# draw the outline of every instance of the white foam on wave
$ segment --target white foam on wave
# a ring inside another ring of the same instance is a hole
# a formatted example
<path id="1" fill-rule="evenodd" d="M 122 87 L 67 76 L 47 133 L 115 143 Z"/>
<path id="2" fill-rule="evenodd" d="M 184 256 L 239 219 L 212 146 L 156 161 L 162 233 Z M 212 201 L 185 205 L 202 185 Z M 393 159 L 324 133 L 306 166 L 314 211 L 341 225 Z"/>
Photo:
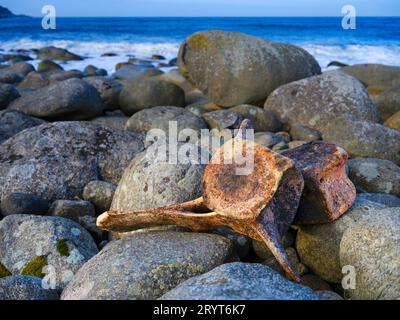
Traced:
<path id="1" fill-rule="evenodd" d="M 6 41 L 1 44 L 1 48 L 5 51 L 22 48 L 25 49 L 40 48 L 48 46 L 55 46 L 67 49 L 86 58 L 82 61 L 73 61 L 62 64 L 66 70 L 75 69 L 83 70 L 87 65 L 92 64 L 100 68 L 106 69 L 109 74 L 114 73 L 115 63 L 126 61 L 130 56 L 134 56 L 138 58 L 148 58 L 155 54 L 160 54 L 169 59 L 176 57 L 179 49 L 179 42 L 141 42 L 119 41 L 114 42 L 55 40 L 35 40 L 27 38 L 9 41 Z M 331 45 L 333 46 L 314 44 L 299 44 L 316 58 L 324 71 L 329 63 L 334 60 L 348 64 L 371 63 L 377 63 L 400 66 L 400 46 L 347 45 L 345 46 Z M 119 55 L 114 57 L 101 57 L 102 53 L 113 52 Z M 38 61 L 34 60 L 32 64 L 36 65 Z"/>

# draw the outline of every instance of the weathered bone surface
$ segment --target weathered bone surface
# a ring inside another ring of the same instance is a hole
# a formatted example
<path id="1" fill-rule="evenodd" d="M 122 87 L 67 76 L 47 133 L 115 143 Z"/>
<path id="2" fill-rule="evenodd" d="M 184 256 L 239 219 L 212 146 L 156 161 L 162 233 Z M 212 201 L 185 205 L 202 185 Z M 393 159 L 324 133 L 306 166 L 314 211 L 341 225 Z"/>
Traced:
<path id="1" fill-rule="evenodd" d="M 227 226 L 238 232 L 258 240 L 265 242 L 285 270 L 294 280 L 299 281 L 299 277 L 296 271 L 289 261 L 281 242 L 281 238 L 293 221 L 298 207 L 304 183 L 301 173 L 296 167 L 293 161 L 251 141 L 241 139 L 241 134 L 227 143 L 216 152 L 206 168 L 203 179 L 203 197 L 189 202 L 140 211 L 129 211 L 123 212 L 109 211 L 102 214 L 97 221 L 97 225 L 104 229 L 121 232 L 158 225 L 165 225 L 174 224 L 190 228 L 196 231 L 209 230 L 219 226 Z M 244 159 L 252 152 L 254 159 L 254 168 L 245 175 L 239 175 L 237 169 L 243 169 L 245 164 Z M 244 123 L 241 127 L 245 128 L 248 124 Z M 231 158 L 231 163 L 225 160 Z M 233 144 L 232 148 L 227 147 Z"/>
<path id="2" fill-rule="evenodd" d="M 356 188 L 347 176 L 345 168 L 348 157 L 346 151 L 332 143 L 316 141 L 282 152 L 281 154 L 295 161 L 296 165 L 300 170 L 304 178 L 305 185 L 299 208 L 295 218 L 295 224 L 305 224 L 326 223 L 337 219 L 349 209 L 355 200 L 356 194 Z"/>

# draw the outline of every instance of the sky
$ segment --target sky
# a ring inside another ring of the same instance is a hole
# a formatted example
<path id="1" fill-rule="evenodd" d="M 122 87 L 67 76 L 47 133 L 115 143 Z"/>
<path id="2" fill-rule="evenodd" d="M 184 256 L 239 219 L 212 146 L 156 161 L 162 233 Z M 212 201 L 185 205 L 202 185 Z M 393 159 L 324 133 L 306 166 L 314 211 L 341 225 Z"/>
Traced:
<path id="1" fill-rule="evenodd" d="M 355 6 L 357 16 L 400 16 L 400 0 L 111 0 L 0 0 L 0 5 L 7 7 L 13 12 L 19 14 L 26 14 L 32 16 L 41 16 L 41 9 L 45 4 L 55 5 L 57 16 L 106 16 L 122 17 L 127 16 L 188 16 L 192 17 L 203 16 L 341 16 L 341 7 L 348 4 Z"/>

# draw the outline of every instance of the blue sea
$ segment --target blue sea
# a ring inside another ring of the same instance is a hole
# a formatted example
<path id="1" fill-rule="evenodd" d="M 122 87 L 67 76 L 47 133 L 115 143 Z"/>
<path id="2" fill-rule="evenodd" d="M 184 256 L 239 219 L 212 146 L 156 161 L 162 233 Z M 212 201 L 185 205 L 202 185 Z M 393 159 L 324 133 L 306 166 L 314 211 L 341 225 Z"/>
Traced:
<path id="1" fill-rule="evenodd" d="M 81 69 L 89 63 L 113 72 L 116 62 L 126 61 L 128 54 L 141 58 L 147 58 L 153 54 L 160 54 L 169 59 L 176 56 L 181 41 L 194 32 L 207 29 L 214 29 L 238 31 L 272 40 L 299 45 L 314 55 L 324 70 L 330 61 L 335 60 L 350 64 L 363 63 L 381 63 L 391 65 L 400 65 L 400 17 L 387 17 L 383 18 L 357 17 L 356 30 L 343 30 L 341 24 L 341 17 L 285 18 L 274 17 L 256 18 L 155 18 L 57 18 L 56 30 L 44 30 L 41 26 L 41 18 L 17 18 L 0 20 L 0 50 L 6 52 L 15 49 L 31 49 L 52 45 L 65 48 L 87 58 L 81 62 L 69 62 L 63 66 L 67 69 Z M 105 52 L 116 52 L 118 57 L 100 57 Z"/>

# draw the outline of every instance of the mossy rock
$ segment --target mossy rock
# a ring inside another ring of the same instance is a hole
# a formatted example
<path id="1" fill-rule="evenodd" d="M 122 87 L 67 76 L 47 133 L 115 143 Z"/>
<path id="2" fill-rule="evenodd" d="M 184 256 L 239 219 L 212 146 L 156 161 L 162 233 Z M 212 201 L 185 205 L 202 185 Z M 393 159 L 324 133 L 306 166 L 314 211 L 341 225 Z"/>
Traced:
<path id="1" fill-rule="evenodd" d="M 69 256 L 70 254 L 70 250 L 67 244 L 68 239 L 61 239 L 57 241 L 57 250 L 60 255 L 65 256 Z"/>
<path id="2" fill-rule="evenodd" d="M 7 277 L 7 276 L 11 276 L 12 274 L 4 265 L 0 263 L 0 278 Z"/>
<path id="3" fill-rule="evenodd" d="M 26 275 L 35 276 L 39 278 L 44 278 L 45 274 L 42 271 L 43 267 L 47 265 L 47 257 L 45 256 L 39 256 L 34 259 L 25 265 L 21 272 L 21 275 Z"/>

